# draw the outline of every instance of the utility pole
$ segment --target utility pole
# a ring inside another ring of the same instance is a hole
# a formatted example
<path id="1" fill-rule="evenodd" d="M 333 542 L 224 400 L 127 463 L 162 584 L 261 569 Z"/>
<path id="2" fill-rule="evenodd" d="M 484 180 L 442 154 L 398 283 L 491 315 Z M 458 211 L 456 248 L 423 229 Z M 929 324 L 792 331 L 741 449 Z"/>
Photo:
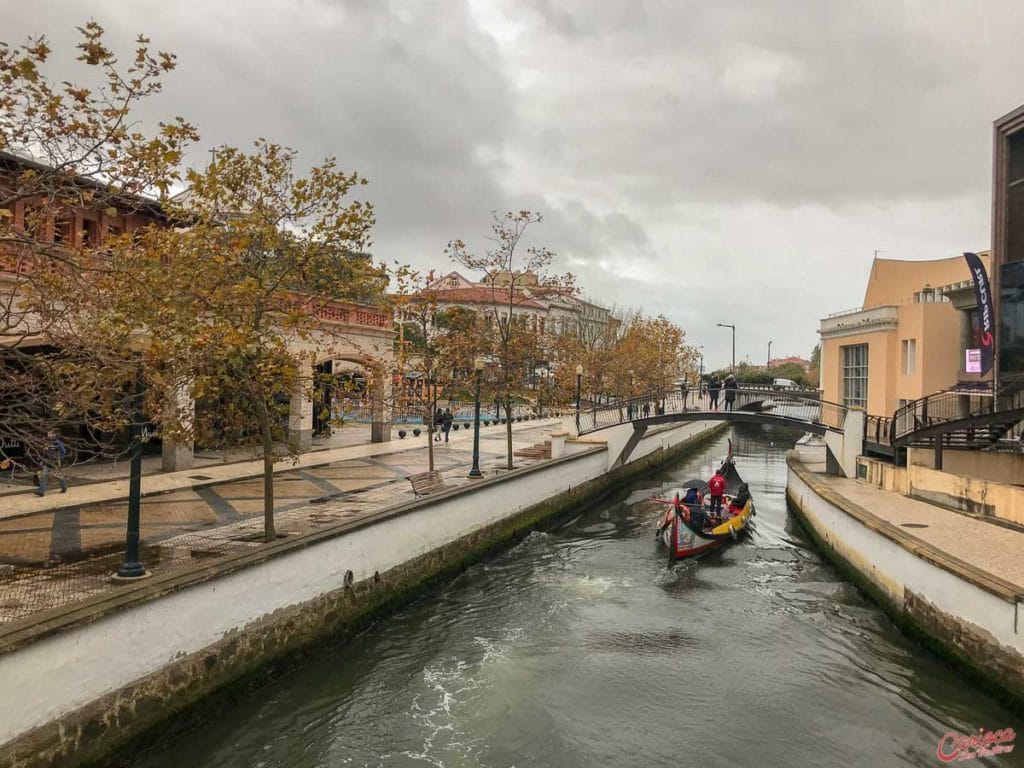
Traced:
<path id="1" fill-rule="evenodd" d="M 767 369 L 771 367 L 771 354 L 772 340 L 769 340 L 768 345 L 768 355 L 766 365 Z"/>

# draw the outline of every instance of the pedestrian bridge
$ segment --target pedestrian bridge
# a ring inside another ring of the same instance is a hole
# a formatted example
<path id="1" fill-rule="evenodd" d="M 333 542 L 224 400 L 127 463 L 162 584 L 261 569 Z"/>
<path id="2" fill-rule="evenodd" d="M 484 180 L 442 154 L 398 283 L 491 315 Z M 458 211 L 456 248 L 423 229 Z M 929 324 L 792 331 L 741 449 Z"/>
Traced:
<path id="1" fill-rule="evenodd" d="M 695 390 L 686 392 L 678 390 L 658 395 L 647 395 L 580 410 L 577 416 L 577 432 L 582 435 L 629 423 L 642 434 L 649 426 L 690 421 L 721 421 L 772 424 L 791 427 L 819 435 L 831 432 L 842 434 L 848 410 L 846 406 L 820 400 L 817 392 L 800 390 L 777 390 L 765 387 L 745 387 L 735 390 L 736 397 L 730 409 L 724 398 L 724 391 L 720 395 L 717 409 L 713 408 L 708 393 Z"/>

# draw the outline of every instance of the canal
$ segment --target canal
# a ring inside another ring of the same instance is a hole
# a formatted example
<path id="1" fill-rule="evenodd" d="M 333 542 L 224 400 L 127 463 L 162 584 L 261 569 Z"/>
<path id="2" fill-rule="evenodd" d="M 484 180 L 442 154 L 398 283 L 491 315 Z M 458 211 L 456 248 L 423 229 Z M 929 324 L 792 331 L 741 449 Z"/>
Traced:
<path id="1" fill-rule="evenodd" d="M 725 439 L 637 484 L 630 493 L 531 535 L 512 549 L 470 569 L 454 581 L 340 648 L 325 652 L 291 675 L 254 693 L 141 761 L 146 768 L 304 768 L 344 766 L 848 766 L 936 766 L 936 742 L 947 732 L 1011 727 L 1021 733 L 1024 722 L 906 637 L 813 551 L 786 509 L 784 452 L 799 435 L 752 425 L 733 430 L 738 469 L 751 486 L 758 512 L 753 539 L 695 562 L 670 564 L 653 539 L 656 513 L 643 501 L 664 484 L 708 473 L 726 452 Z M 1016 765 L 1016 753 L 974 765 Z"/>

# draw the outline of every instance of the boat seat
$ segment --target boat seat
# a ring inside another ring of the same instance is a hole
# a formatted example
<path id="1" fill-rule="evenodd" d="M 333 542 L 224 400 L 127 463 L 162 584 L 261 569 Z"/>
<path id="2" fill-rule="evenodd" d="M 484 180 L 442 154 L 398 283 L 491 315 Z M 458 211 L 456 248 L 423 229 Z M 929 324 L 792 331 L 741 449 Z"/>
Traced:
<path id="1" fill-rule="evenodd" d="M 452 487 L 444 482 L 443 476 L 440 471 L 435 470 L 407 476 L 416 497 L 423 496 L 439 491 L 446 490 Z"/>

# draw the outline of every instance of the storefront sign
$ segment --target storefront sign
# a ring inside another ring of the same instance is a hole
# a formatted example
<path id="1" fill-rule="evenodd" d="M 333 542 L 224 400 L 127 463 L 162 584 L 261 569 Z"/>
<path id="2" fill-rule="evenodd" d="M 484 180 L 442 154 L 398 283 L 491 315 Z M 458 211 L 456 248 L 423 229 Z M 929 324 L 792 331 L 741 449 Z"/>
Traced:
<path id="1" fill-rule="evenodd" d="M 965 366 L 965 371 L 968 373 L 982 373 L 982 349 L 965 349 L 965 355 L 966 359 Z"/>

